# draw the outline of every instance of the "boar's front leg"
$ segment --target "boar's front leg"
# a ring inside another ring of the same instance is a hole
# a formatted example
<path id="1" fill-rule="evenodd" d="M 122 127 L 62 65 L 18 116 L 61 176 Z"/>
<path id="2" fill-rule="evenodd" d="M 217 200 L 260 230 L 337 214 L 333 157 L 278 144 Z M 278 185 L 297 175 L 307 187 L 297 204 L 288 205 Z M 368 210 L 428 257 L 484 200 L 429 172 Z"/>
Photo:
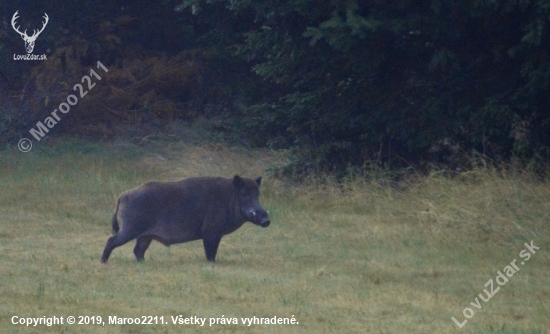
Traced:
<path id="1" fill-rule="evenodd" d="M 219 244 L 221 240 L 222 236 L 220 235 L 209 235 L 204 237 L 203 238 L 203 243 L 207 259 L 210 262 L 215 262 L 215 259 Z"/>

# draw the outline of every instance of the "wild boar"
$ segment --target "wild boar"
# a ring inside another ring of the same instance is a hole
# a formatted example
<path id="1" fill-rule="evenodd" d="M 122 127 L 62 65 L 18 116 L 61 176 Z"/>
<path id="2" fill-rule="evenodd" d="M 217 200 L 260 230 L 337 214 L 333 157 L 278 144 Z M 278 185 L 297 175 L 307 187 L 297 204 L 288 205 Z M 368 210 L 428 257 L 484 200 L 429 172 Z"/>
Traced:
<path id="1" fill-rule="evenodd" d="M 134 189 L 127 191 L 120 195 L 112 221 L 113 236 L 108 239 L 101 259 L 101 263 L 106 263 L 113 249 L 137 238 L 134 253 L 138 261 L 144 260 L 144 254 L 153 239 L 167 246 L 173 244 L 202 239 L 207 260 L 214 263 L 220 241 L 223 236 L 232 233 L 248 221 L 265 228 L 271 224 L 268 215 L 259 202 L 259 189 L 262 177 L 253 180 L 236 175 L 231 179 L 216 177 L 203 177 L 191 178 L 175 182 L 151 182 Z M 119 221 L 123 224 L 119 230 Z"/>

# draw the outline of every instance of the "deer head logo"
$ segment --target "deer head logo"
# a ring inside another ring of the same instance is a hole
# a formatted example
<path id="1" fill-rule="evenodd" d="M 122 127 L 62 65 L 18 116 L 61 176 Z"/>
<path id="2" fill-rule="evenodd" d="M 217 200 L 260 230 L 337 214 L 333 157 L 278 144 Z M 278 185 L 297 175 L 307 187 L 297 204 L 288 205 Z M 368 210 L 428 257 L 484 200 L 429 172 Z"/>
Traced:
<path id="1" fill-rule="evenodd" d="M 11 23 L 13 28 L 16 32 L 20 34 L 25 43 L 25 47 L 28 54 L 32 53 L 37 38 L 47 25 L 49 18 L 45 12 L 43 17 L 45 20 L 41 29 L 37 31 L 38 30 L 34 30 L 34 32 L 32 36 L 28 36 L 26 33 L 26 29 L 24 32 L 19 31 L 19 27 L 16 27 L 16 21 L 18 17 L 18 11 L 16 11 L 13 16 L 12 19 Z"/>

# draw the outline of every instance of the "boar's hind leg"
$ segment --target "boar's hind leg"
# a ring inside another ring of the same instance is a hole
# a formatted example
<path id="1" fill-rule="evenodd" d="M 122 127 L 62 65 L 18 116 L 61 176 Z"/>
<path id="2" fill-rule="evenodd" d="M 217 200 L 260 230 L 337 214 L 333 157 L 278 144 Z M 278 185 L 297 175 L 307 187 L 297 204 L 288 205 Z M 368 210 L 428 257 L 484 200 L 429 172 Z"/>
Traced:
<path id="1" fill-rule="evenodd" d="M 109 238 L 105 247 L 101 261 L 102 263 L 106 263 L 110 255 L 114 248 L 121 246 L 132 240 L 136 237 L 136 235 L 125 233 L 124 234 L 121 230 L 120 232 L 113 236 Z"/>
<path id="2" fill-rule="evenodd" d="M 144 259 L 144 254 L 147 249 L 151 243 L 154 237 L 150 236 L 142 236 L 137 239 L 137 241 L 136 245 L 134 249 L 134 253 L 136 257 L 137 261 L 143 261 Z"/>
<path id="3" fill-rule="evenodd" d="M 210 262 L 215 262 L 215 259 L 218 248 L 221 238 L 221 236 L 215 235 L 210 235 L 212 236 L 207 236 L 203 237 L 203 243 L 207 259 Z"/>

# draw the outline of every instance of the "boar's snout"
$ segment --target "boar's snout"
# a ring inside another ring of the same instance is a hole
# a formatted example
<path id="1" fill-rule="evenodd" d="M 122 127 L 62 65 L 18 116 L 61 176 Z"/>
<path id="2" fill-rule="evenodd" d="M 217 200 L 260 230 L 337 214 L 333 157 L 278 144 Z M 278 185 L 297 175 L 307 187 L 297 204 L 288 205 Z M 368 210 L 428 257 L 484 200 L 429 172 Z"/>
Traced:
<path id="1" fill-rule="evenodd" d="M 260 226 L 264 228 L 269 226 L 270 225 L 270 221 L 268 217 L 267 216 L 261 221 Z"/>
<path id="2" fill-rule="evenodd" d="M 251 222 L 264 228 L 269 226 L 270 225 L 270 221 L 268 215 L 266 211 L 262 209 L 258 209 L 260 210 L 250 210 L 248 213 L 249 218 Z"/>

